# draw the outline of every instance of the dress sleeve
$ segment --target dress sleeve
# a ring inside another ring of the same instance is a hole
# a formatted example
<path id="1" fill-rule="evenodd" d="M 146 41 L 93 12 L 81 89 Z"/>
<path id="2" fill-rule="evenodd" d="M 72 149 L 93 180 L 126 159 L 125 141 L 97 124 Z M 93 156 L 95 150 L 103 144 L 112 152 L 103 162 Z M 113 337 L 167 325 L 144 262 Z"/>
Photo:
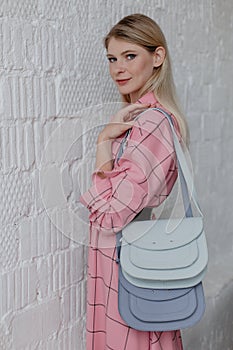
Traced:
<path id="1" fill-rule="evenodd" d="M 125 151 L 119 161 L 115 163 L 112 171 L 104 172 L 105 177 L 101 178 L 94 172 L 92 176 L 92 186 L 80 198 L 81 203 L 89 209 L 91 224 L 95 226 L 98 230 L 108 232 L 118 232 L 126 225 L 145 207 L 154 207 L 160 205 L 169 194 L 177 177 L 177 173 L 176 160 L 170 126 L 167 120 L 161 113 L 154 111 L 146 111 L 137 121 L 132 129 Z"/>

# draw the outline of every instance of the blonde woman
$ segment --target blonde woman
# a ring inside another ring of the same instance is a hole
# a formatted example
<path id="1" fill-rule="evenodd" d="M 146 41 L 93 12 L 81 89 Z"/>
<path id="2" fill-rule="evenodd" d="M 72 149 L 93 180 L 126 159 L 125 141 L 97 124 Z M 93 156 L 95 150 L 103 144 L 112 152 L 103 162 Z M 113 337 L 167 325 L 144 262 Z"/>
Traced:
<path id="1" fill-rule="evenodd" d="M 178 136 L 187 142 L 188 134 L 186 123 L 179 108 L 176 98 L 168 50 L 165 38 L 159 26 L 150 18 L 141 14 L 134 14 L 124 18 L 113 27 L 105 38 L 105 44 L 111 77 L 115 83 L 124 101 L 128 103 L 112 117 L 110 122 L 103 129 L 98 136 L 96 151 L 96 169 L 92 177 L 92 186 L 80 198 L 82 204 L 90 210 L 90 239 L 88 265 L 87 324 L 87 350 L 182 350 L 182 344 L 180 331 L 158 332 L 150 332 L 138 331 L 127 326 L 118 313 L 118 266 L 116 262 L 115 233 L 119 231 L 131 221 L 145 208 L 152 208 L 161 204 L 170 192 L 177 178 L 177 167 L 170 128 L 168 120 L 159 112 L 147 108 L 158 107 L 162 108 L 171 114 Z M 115 160 L 122 138 L 130 131 L 121 159 Z"/>

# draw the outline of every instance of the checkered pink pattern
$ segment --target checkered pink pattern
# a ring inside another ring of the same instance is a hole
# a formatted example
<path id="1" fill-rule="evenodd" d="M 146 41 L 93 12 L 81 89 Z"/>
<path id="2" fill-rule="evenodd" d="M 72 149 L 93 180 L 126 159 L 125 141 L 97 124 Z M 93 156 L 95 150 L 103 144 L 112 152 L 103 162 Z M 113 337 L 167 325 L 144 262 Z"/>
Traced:
<path id="1" fill-rule="evenodd" d="M 106 178 L 102 179 L 95 172 L 92 176 L 93 183 L 89 190 L 81 196 L 80 200 L 90 211 L 90 232 L 88 266 L 87 320 L 87 350 L 182 350 L 182 343 L 180 331 L 160 332 L 145 332 L 135 330 L 127 326 L 118 313 L 118 266 L 116 262 L 115 233 L 130 222 L 144 207 L 155 207 L 162 203 L 170 192 L 177 178 L 176 160 L 169 123 L 160 112 L 148 110 L 137 121 L 131 132 L 126 148 L 119 162 L 115 162 L 113 170 L 106 173 Z M 151 102 L 153 106 L 163 108 L 157 101 L 152 93 L 147 93 L 139 102 Z M 121 138 L 117 138 L 113 144 L 113 155 L 115 158 Z M 175 127 L 178 131 L 177 123 L 174 118 Z"/>

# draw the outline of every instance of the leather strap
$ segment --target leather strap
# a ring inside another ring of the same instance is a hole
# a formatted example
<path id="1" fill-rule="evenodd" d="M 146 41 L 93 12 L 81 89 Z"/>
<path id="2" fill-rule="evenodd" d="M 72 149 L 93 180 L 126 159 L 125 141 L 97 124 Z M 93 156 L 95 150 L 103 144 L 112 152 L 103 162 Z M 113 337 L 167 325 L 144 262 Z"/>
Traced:
<path id="1" fill-rule="evenodd" d="M 175 148 L 178 164 L 178 172 L 179 174 L 182 191 L 182 195 L 184 207 L 186 215 L 187 216 L 193 216 L 191 208 L 190 199 L 192 198 L 194 203 L 200 214 L 203 218 L 203 214 L 200 207 L 199 202 L 198 204 L 197 194 L 194 186 L 193 177 L 191 174 L 190 170 L 187 163 L 184 152 L 181 146 L 176 133 L 174 129 L 173 123 L 171 117 L 168 113 L 163 110 L 159 108 L 153 108 L 153 110 L 157 110 L 161 112 L 168 120 L 170 124 L 173 135 L 174 146 Z M 189 192 L 191 197 L 189 198 Z"/>

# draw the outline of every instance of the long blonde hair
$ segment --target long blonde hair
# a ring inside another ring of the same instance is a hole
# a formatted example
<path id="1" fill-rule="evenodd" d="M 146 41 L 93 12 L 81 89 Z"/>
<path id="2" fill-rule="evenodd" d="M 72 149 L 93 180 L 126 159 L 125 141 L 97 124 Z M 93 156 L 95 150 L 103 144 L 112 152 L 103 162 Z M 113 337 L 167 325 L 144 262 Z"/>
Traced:
<path id="1" fill-rule="evenodd" d="M 165 59 L 162 65 L 157 68 L 154 68 L 154 72 L 150 78 L 140 91 L 139 98 L 143 96 L 146 93 L 152 91 L 160 103 L 166 108 L 176 117 L 181 133 L 183 141 L 188 145 L 189 133 L 187 123 L 179 104 L 174 83 L 170 58 L 166 40 L 162 31 L 156 22 L 150 18 L 142 14 L 133 14 L 123 18 L 115 25 L 111 29 L 104 39 L 105 48 L 108 49 L 109 42 L 112 37 L 126 41 L 140 46 L 152 53 L 158 46 L 162 46 L 165 49 L 166 53 Z M 129 95 L 122 95 L 123 101 L 130 102 Z"/>

